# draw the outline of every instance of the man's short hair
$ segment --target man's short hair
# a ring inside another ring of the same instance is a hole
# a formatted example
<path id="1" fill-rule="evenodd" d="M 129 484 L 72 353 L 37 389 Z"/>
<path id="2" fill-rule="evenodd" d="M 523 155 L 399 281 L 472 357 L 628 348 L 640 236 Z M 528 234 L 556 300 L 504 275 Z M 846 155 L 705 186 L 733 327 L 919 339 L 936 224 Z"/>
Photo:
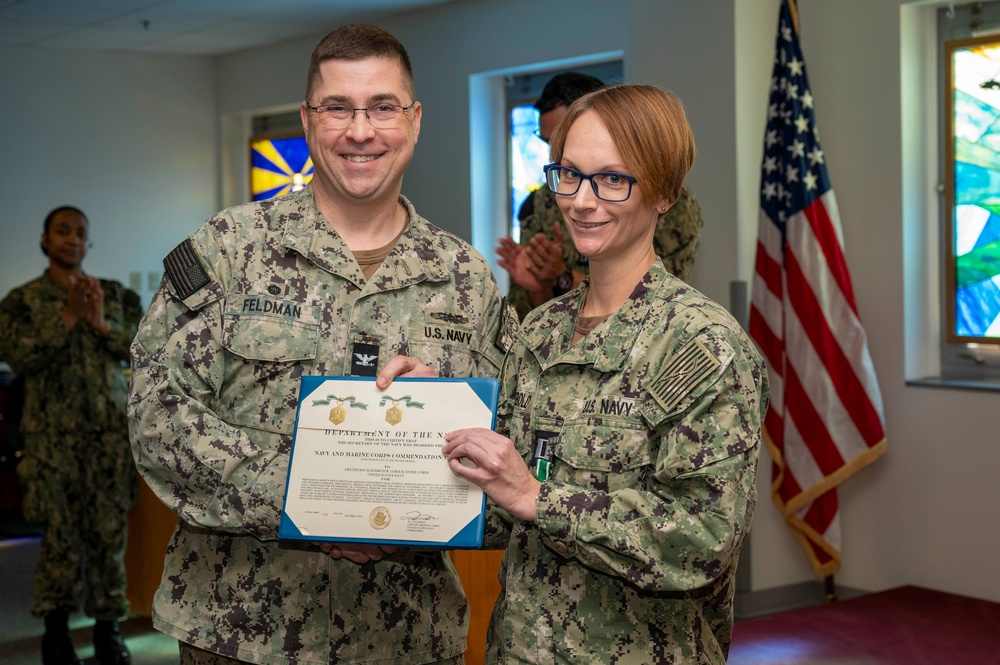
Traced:
<path id="1" fill-rule="evenodd" d="M 542 114 L 560 106 L 568 107 L 578 98 L 603 86 L 602 81 L 593 76 L 576 72 L 565 72 L 552 77 L 546 84 L 541 94 L 534 104 L 534 108 Z"/>
<path id="2" fill-rule="evenodd" d="M 362 60 L 368 58 L 387 58 L 395 60 L 401 65 L 410 93 L 414 95 L 413 75 L 411 63 L 407 52 L 401 42 L 385 30 L 369 24 L 349 24 L 336 29 L 321 39 L 316 46 L 311 56 L 307 80 L 306 101 L 310 104 L 310 97 L 319 74 L 321 64 L 328 60 Z"/>

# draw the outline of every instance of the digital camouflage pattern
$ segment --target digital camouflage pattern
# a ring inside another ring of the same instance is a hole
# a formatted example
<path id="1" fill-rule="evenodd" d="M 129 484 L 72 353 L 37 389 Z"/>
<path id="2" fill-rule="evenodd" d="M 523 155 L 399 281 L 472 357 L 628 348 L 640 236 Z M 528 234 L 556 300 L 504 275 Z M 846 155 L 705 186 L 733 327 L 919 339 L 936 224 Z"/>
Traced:
<path id="1" fill-rule="evenodd" d="M 738 553 L 750 526 L 756 499 L 755 479 L 768 386 L 762 358 L 733 318 L 722 308 L 671 274 L 657 261 L 621 309 L 571 347 L 575 319 L 590 283 L 531 312 L 505 367 L 499 430 L 511 438 L 530 466 L 537 433 L 548 432 L 552 462 L 536 503 L 536 524 L 513 520 L 502 510 L 489 511 L 487 546 L 500 546 L 509 539 L 500 574 L 503 589 L 491 618 L 487 663 L 726 663 L 733 620 L 732 606 Z"/>
<path id="2" fill-rule="evenodd" d="M 183 642 L 179 642 L 179 665 L 235 665 L 242 662 L 235 659 L 222 656 L 218 654 L 203 650 Z M 425 665 L 464 665 L 465 661 L 463 655 L 459 655 L 454 657 L 432 663 L 428 663 Z"/>
<path id="3" fill-rule="evenodd" d="M 383 264 L 367 282 L 347 246 L 315 207 L 311 186 L 290 196 L 234 207 L 210 219 L 164 263 L 172 266 L 145 316 L 132 350 L 134 367 L 129 412 L 133 449 L 140 470 L 152 490 L 182 518 L 167 549 L 164 576 L 153 603 L 155 627 L 203 650 L 254 663 L 426 663 L 458 656 L 464 651 L 469 609 L 452 563 L 444 552 L 404 550 L 379 562 L 362 565 L 330 558 L 314 545 L 276 541 L 301 375 L 348 375 L 361 355 L 373 371 L 397 354 L 415 355 L 442 376 L 496 376 L 512 337 L 502 333 L 504 320 L 515 316 L 503 303 L 485 260 L 466 243 L 421 219 L 403 197 L 411 222 Z M 181 300 L 171 274 L 186 292 L 193 283 L 206 282 Z"/>
<path id="4" fill-rule="evenodd" d="M 662 261 L 668 271 L 683 280 L 687 280 L 693 266 L 703 223 L 699 204 L 694 194 L 685 184 L 675 205 L 657 219 L 653 240 L 655 253 Z M 543 233 L 551 240 L 556 222 L 564 223 L 555 196 L 545 185 L 532 193 L 533 213 L 521 222 L 520 245 L 526 245 L 534 234 Z M 582 257 L 577 250 L 568 231 L 564 226 L 563 243 L 563 256 L 566 268 L 585 274 L 589 273 L 588 257 Z M 511 281 L 507 299 L 516 310 L 521 321 L 532 308 L 527 292 L 519 285 Z"/>
<path id="5" fill-rule="evenodd" d="M 22 508 L 27 519 L 43 526 L 40 556 L 34 578 L 36 602 L 31 611 L 38 617 L 58 608 L 76 612 L 81 589 L 86 579 L 85 612 L 102 621 L 123 618 L 127 613 L 123 560 L 127 530 L 127 517 L 137 498 L 138 482 L 129 446 L 125 410 L 127 383 L 124 364 L 142 312 L 138 295 L 113 280 L 100 280 L 109 335 L 102 338 L 82 319 L 67 333 L 61 317 L 67 305 L 67 293 L 46 274 L 12 291 L 0 304 L 0 358 L 25 380 L 21 429 L 26 454 L 17 467 L 24 489 Z M 81 579 L 81 560 L 86 566 Z"/>

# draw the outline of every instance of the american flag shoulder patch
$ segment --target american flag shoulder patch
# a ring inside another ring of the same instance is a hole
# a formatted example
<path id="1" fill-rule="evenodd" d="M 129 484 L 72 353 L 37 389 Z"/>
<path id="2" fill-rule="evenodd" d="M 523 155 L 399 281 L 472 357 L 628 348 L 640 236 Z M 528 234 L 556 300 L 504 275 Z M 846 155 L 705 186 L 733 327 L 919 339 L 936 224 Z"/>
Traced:
<path id="1" fill-rule="evenodd" d="M 209 278 L 193 247 L 192 239 L 188 238 L 172 250 L 163 261 L 165 272 L 176 290 L 179 299 L 184 300 L 210 282 Z"/>
<path id="2" fill-rule="evenodd" d="M 672 412 L 686 395 L 701 381 L 714 373 L 722 364 L 718 357 L 713 353 L 699 340 L 695 340 L 685 346 L 649 384 L 648 391 L 665 411 Z"/>

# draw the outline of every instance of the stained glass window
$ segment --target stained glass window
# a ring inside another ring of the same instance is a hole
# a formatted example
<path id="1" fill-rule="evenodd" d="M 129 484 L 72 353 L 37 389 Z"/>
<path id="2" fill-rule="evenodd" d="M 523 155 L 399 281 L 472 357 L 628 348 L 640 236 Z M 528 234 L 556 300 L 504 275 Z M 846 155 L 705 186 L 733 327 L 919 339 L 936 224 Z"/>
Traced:
<path id="1" fill-rule="evenodd" d="M 936 9 L 937 29 L 937 71 L 927 73 L 925 82 L 936 81 L 938 105 L 914 110 L 917 116 L 924 114 L 937 125 L 939 141 L 939 207 L 940 235 L 926 243 L 926 249 L 939 248 L 940 274 L 939 326 L 921 326 L 920 335 L 939 338 L 939 378 L 964 388 L 1000 387 L 1000 2 L 979 2 L 964 4 L 951 3 Z"/>
<path id="2" fill-rule="evenodd" d="M 252 200 L 256 201 L 287 194 L 302 189 L 313 178 L 313 167 L 304 136 L 283 138 L 267 138 L 251 140 L 251 186 Z"/>
<path id="3" fill-rule="evenodd" d="M 539 125 L 539 113 L 530 102 L 511 107 L 510 115 L 511 215 L 511 237 L 518 243 L 520 232 L 518 213 L 521 206 L 527 197 L 543 184 L 543 166 L 548 163 L 549 146 L 536 135 Z"/>
<path id="4" fill-rule="evenodd" d="M 1000 342 L 1000 77 L 1000 39 L 994 38 L 956 46 L 951 51 L 951 85 L 953 90 L 950 135 L 952 139 L 952 185 L 949 189 L 952 218 L 949 243 L 952 253 L 949 268 L 950 321 L 949 338 L 955 341 Z"/>

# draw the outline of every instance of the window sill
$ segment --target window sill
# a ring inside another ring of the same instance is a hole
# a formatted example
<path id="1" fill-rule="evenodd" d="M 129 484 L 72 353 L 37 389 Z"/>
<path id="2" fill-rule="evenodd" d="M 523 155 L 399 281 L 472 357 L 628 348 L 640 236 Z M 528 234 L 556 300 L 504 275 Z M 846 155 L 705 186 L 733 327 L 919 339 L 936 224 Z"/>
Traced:
<path id="1" fill-rule="evenodd" d="M 927 377 L 918 379 L 910 379 L 905 382 L 907 386 L 939 388 L 950 388 L 968 390 L 991 391 L 1000 392 L 1000 379 L 965 379 L 934 377 Z"/>

